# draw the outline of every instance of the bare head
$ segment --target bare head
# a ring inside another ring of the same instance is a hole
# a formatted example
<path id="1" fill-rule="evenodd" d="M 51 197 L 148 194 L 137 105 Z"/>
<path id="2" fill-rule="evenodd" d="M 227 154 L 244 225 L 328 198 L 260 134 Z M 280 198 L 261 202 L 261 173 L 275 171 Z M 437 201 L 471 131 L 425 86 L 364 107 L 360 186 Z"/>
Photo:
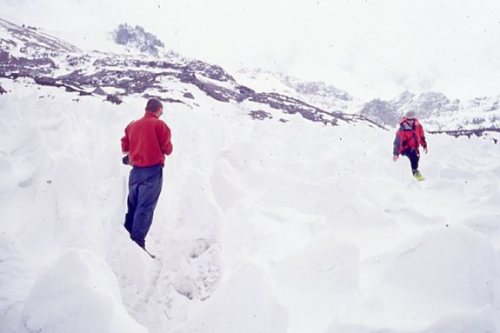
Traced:
<path id="1" fill-rule="evenodd" d="M 163 109 L 163 107 L 161 101 L 155 98 L 152 98 L 148 100 L 145 110 L 148 112 L 154 113 L 158 118 L 162 113 Z"/>

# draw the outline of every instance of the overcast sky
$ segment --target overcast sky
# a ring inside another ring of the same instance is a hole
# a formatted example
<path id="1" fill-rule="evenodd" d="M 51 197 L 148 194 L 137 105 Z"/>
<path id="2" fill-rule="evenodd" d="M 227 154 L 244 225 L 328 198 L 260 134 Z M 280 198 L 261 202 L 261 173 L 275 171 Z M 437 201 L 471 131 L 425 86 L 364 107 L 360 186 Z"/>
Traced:
<path id="1" fill-rule="evenodd" d="M 168 46 L 186 55 L 221 65 L 232 71 L 242 67 L 257 67 L 284 72 L 309 80 L 323 80 L 362 98 L 393 98 L 406 89 L 417 92 L 432 90 L 444 92 L 450 97 L 464 98 L 500 94 L 500 0 L 308 0 L 255 0 L 249 1 L 227 0 L 45 0 L 0 0 L 0 17 L 41 27 L 87 47 L 98 45 L 100 40 L 119 23 L 137 24 L 160 37 Z"/>

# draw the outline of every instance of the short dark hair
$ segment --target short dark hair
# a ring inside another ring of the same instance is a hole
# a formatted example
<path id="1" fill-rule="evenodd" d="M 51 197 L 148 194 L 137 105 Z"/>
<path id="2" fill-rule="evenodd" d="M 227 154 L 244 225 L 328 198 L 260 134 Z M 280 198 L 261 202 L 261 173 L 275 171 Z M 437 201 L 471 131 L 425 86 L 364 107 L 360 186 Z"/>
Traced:
<path id="1" fill-rule="evenodd" d="M 163 108 L 162 102 L 155 98 L 152 98 L 148 100 L 146 107 L 146 111 L 152 112 L 156 112 L 158 109 Z"/>

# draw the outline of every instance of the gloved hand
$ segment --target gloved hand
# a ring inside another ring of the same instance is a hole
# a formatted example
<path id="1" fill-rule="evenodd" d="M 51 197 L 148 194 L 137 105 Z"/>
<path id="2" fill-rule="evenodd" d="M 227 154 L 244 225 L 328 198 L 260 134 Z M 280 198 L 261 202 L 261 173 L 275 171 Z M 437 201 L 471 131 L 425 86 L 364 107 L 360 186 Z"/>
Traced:
<path id="1" fill-rule="evenodd" d="M 425 153 L 427 154 L 428 153 L 428 149 L 429 148 L 425 147 L 423 148 Z"/>
<path id="2" fill-rule="evenodd" d="M 122 163 L 125 165 L 129 165 L 129 158 L 128 154 L 126 155 L 122 158 Z"/>

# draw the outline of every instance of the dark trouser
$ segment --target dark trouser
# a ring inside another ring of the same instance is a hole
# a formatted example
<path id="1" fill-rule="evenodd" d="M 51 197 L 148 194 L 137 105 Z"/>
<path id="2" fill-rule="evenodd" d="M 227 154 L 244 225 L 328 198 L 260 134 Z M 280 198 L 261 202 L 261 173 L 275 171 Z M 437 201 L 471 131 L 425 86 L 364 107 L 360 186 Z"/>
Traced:
<path id="1" fill-rule="evenodd" d="M 402 152 L 402 155 L 407 156 L 410 161 L 412 172 L 414 175 L 418 169 L 419 159 L 420 155 L 418 150 L 416 149 L 409 149 Z"/>
<path id="2" fill-rule="evenodd" d="M 154 166 L 141 168 L 135 167 L 131 170 L 129 180 L 128 211 L 125 218 L 125 228 L 130 234 L 131 239 L 135 241 L 141 247 L 145 248 L 145 238 L 148 232 L 152 222 L 154 210 L 156 206 L 162 187 L 162 167 L 158 165 Z"/>

